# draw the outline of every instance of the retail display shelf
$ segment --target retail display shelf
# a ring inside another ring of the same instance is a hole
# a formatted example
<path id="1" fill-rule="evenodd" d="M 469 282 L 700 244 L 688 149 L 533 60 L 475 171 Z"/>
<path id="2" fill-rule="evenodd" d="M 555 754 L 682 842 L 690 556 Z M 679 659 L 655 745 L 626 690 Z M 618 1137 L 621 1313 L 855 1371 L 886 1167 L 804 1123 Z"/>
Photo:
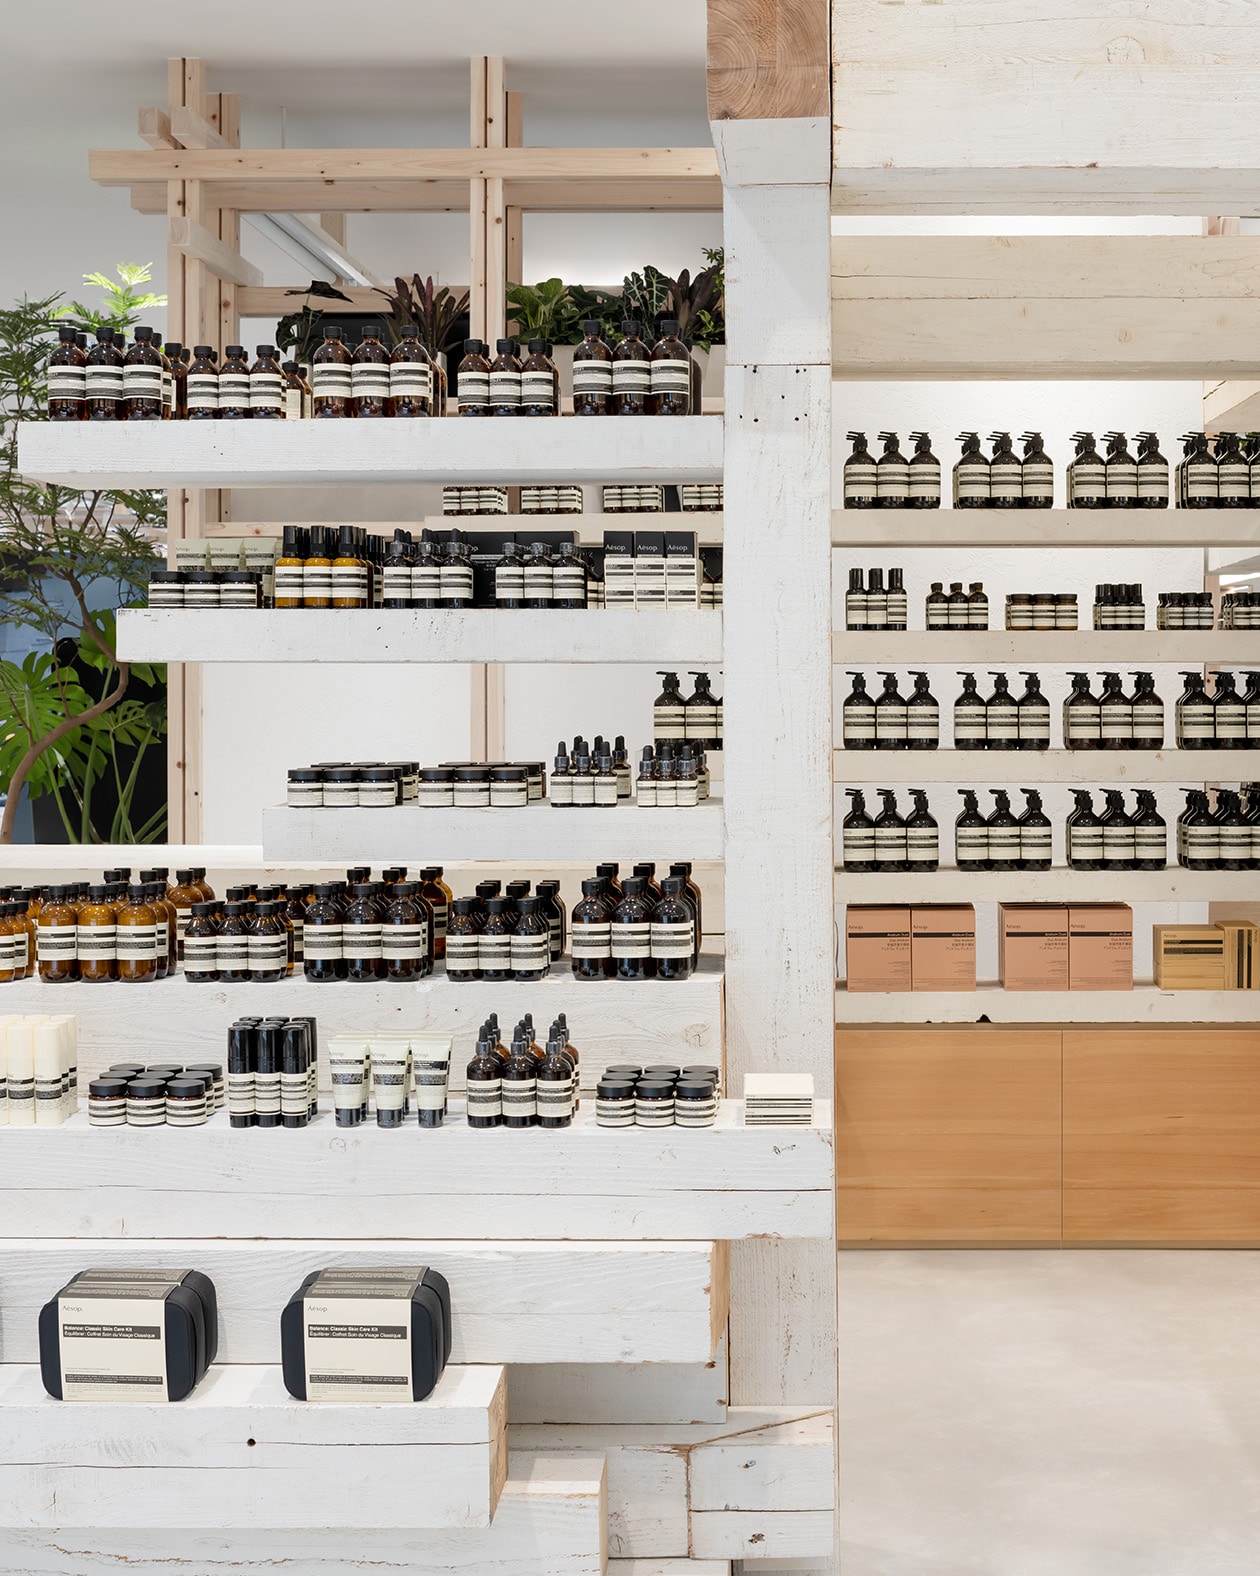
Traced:
<path id="1" fill-rule="evenodd" d="M 939 664 L 955 668 L 1044 664 L 1067 668 L 1146 667 L 1164 664 L 1202 668 L 1204 664 L 1235 667 L 1260 665 L 1260 631 L 1097 631 L 1093 630 L 1022 632 L 993 629 L 986 631 L 836 631 L 833 636 L 833 662 L 838 666 L 924 667 Z"/>
<path id="2" fill-rule="evenodd" d="M 353 1268 L 428 1265 L 440 1271 L 449 1282 L 453 1309 L 451 1358 L 454 1364 L 708 1363 L 726 1323 L 729 1253 L 724 1241 L 518 1240 L 502 1236 L 489 1204 L 482 1232 L 465 1240 L 441 1240 L 409 1235 L 396 1207 L 384 1199 L 378 1205 L 397 1229 L 390 1239 L 331 1235 L 322 1229 L 320 1192 L 308 1199 L 308 1224 L 299 1237 L 270 1237 L 265 1194 L 256 1197 L 256 1235 L 249 1239 L 142 1238 L 85 1241 L 79 1237 L 0 1240 L 7 1363 L 38 1362 L 38 1310 L 88 1264 L 97 1269 L 196 1267 L 215 1283 L 219 1312 L 219 1364 L 276 1363 L 281 1311 L 306 1274 L 332 1264 Z"/>
<path id="3" fill-rule="evenodd" d="M 585 1098 L 569 1130 L 471 1130 L 457 1096 L 442 1128 L 420 1130 L 413 1118 L 403 1130 L 380 1130 L 372 1117 L 359 1128 L 340 1128 L 327 1110 L 297 1133 L 232 1129 L 223 1110 L 198 1129 L 98 1129 L 83 1111 L 58 1127 L 7 1129 L 0 1135 L 0 1194 L 11 1229 L 21 1236 L 109 1239 L 154 1237 L 239 1238 L 255 1235 L 264 1216 L 269 1236 L 300 1238 L 314 1227 L 324 1236 L 472 1238 L 485 1234 L 563 1240 L 731 1240 L 749 1237 L 826 1237 L 830 1230 L 832 1156 L 829 1103 L 818 1102 L 811 1127 L 745 1127 L 742 1100 L 722 1100 L 713 1128 L 611 1129 L 596 1125 L 593 1098 Z"/>
<path id="4" fill-rule="evenodd" d="M 904 509 L 833 510 L 832 542 L 835 547 L 930 547 L 1111 548 L 1260 546 L 1260 512 L 1248 510 L 965 510 Z"/>
<path id="5" fill-rule="evenodd" d="M 614 609 L 567 610 L 247 609 L 126 609 L 118 616 L 118 650 L 123 660 L 144 662 L 261 663 L 554 663 L 676 665 L 722 662 L 722 617 L 718 609 L 679 608 L 641 611 Z"/>
<path id="6" fill-rule="evenodd" d="M 536 514 L 430 515 L 409 525 L 416 536 L 423 525 L 436 533 L 455 528 L 477 533 L 501 531 L 520 540 L 528 537 L 530 530 L 575 532 L 583 544 L 602 545 L 605 530 L 628 530 L 685 529 L 695 532 L 699 542 L 708 545 L 722 543 L 724 538 L 724 516 L 722 511 L 683 510 L 679 511 L 605 511 L 576 514 Z M 282 530 L 282 522 L 242 528 L 242 534 L 279 535 Z M 408 527 L 408 521 L 378 523 L 368 528 L 376 534 L 391 535 L 396 523 Z M 218 534 L 232 535 L 236 527 L 224 524 Z"/>
<path id="7" fill-rule="evenodd" d="M 309 1405 L 288 1395 L 278 1367 L 267 1365 L 214 1366 L 183 1404 L 95 1402 L 86 1428 L 82 1409 L 48 1397 L 36 1366 L 0 1365 L 0 1527 L 59 1528 L 71 1523 L 100 1528 L 134 1527 L 137 1503 L 144 1503 L 146 1528 L 374 1529 L 382 1525 L 428 1530 L 490 1528 L 507 1477 L 506 1372 L 498 1365 L 448 1367 L 428 1400 L 408 1405 L 355 1404 Z M 344 1451 L 352 1454 L 357 1468 L 354 1493 L 347 1495 Z"/>
<path id="8" fill-rule="evenodd" d="M 458 1089 L 481 1022 L 493 1011 L 507 1029 L 526 1011 L 543 1032 L 558 1013 L 565 1013 L 587 1083 L 607 1064 L 630 1060 L 723 1063 L 723 959 L 704 956 L 687 981 L 576 980 L 566 957 L 539 982 L 451 981 L 441 972 L 414 984 L 394 982 L 312 982 L 299 975 L 283 981 L 191 984 L 182 976 L 144 984 L 111 983 L 50 985 L 33 978 L 0 986 L 0 1010 L 6 1013 L 73 1013 L 78 1019 L 80 1082 L 116 1061 L 223 1060 L 229 1025 L 241 1015 L 316 1016 L 321 1051 L 328 1035 L 348 1030 L 404 1029 L 455 1034 L 452 1084 Z"/>
<path id="9" fill-rule="evenodd" d="M 1073 751 L 1058 749 L 1043 751 L 970 751 L 947 748 L 928 751 L 860 751 L 840 749 L 833 752 L 835 781 L 854 784 L 888 785 L 890 780 L 919 784 L 1068 783 L 1102 787 L 1163 783 L 1197 784 L 1260 781 L 1260 750 L 1200 751 Z"/>
<path id="10" fill-rule="evenodd" d="M 714 861 L 723 858 L 723 803 L 715 795 L 697 806 L 681 809 L 642 808 L 632 803 L 614 807 L 558 808 L 546 801 L 521 809 L 424 809 L 411 805 L 390 808 L 297 810 L 279 807 L 262 811 L 263 852 L 267 862 L 310 859 L 450 863 L 465 861 L 594 862 L 613 857 L 627 864 L 646 859 L 665 864 L 675 860 Z"/>
<path id="11" fill-rule="evenodd" d="M 173 873 L 177 867 L 192 865 L 218 870 L 258 869 L 262 861 L 262 845 L 167 844 L 112 844 L 16 843 L 0 846 L 0 871 L 96 872 L 115 867 L 137 869 L 164 866 Z"/>
<path id="12" fill-rule="evenodd" d="M 888 904 L 988 901 L 1032 903 L 1043 902 L 1180 902 L 1255 901 L 1260 895 L 1260 877 L 1255 872 L 1190 870 L 1174 866 L 1162 871 L 1081 871 L 1059 866 L 1048 871 L 972 872 L 944 866 L 935 873 L 885 873 L 836 871 L 835 888 L 837 902 L 859 904 Z"/>
<path id="13" fill-rule="evenodd" d="M 254 487 L 370 483 L 500 483 L 721 481 L 724 419 L 718 416 L 498 421 L 407 419 L 361 421 L 58 423 L 23 424 L 19 429 L 19 470 L 30 480 L 79 488 Z"/>
<path id="14" fill-rule="evenodd" d="M 1148 981 L 1135 981 L 1132 991 L 1007 991 L 995 983 L 982 984 L 973 992 L 849 992 L 841 982 L 836 991 L 836 1020 L 838 1024 L 917 1024 L 990 1022 L 997 1024 L 1088 1023 L 1127 1024 L 1228 1023 L 1260 1025 L 1260 991 L 1163 991 Z"/>

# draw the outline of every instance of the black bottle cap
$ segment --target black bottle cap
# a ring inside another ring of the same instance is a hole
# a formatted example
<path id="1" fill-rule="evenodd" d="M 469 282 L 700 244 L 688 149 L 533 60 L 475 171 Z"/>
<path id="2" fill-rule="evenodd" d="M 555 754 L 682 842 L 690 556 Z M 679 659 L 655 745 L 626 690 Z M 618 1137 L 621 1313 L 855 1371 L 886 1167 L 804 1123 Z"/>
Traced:
<path id="1" fill-rule="evenodd" d="M 110 1073 L 89 1081 L 88 1090 L 90 1098 L 100 1099 L 124 1097 L 128 1088 L 128 1078 Z"/>

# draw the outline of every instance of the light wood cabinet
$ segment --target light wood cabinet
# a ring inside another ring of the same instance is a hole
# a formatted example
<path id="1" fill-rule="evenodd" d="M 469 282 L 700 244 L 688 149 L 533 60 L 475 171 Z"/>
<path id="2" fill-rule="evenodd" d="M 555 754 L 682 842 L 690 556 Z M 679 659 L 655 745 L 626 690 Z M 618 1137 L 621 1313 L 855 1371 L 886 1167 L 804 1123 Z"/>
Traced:
<path id="1" fill-rule="evenodd" d="M 1219 1243 L 1260 1241 L 1260 1029 L 1186 1028 L 1174 1030 L 1063 1030 L 1064 1239 L 1069 1242 Z"/>
<path id="2" fill-rule="evenodd" d="M 1057 1029 L 1015 1030 L 979 1025 L 951 1027 L 843 1028 L 837 1035 L 836 1124 L 839 1240 L 851 1244 L 885 1242 L 1058 1242 L 1061 1232 L 1061 1033 Z"/>

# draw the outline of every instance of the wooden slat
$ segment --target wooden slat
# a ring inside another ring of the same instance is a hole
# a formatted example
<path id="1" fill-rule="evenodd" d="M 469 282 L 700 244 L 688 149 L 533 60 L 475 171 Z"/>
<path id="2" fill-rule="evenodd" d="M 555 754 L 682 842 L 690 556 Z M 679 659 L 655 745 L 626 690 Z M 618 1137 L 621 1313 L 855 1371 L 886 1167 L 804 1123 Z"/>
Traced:
<path id="1" fill-rule="evenodd" d="M 829 20 L 827 0 L 708 0 L 707 69 L 709 119 L 774 119 L 826 115 L 830 100 L 829 63 Z"/>
<path id="2" fill-rule="evenodd" d="M 236 294 L 237 309 L 241 318 L 261 318 L 280 317 L 296 310 L 301 306 L 305 293 L 297 294 L 291 292 L 295 287 L 259 285 L 239 285 Z M 351 299 L 348 303 L 329 302 L 325 309 L 330 311 L 339 308 L 345 312 L 375 311 L 384 313 L 389 310 L 382 296 L 372 288 L 342 283 L 335 287 Z"/>
<path id="3" fill-rule="evenodd" d="M 1203 413 L 1203 426 L 1205 431 L 1252 431 L 1260 424 L 1260 381 L 1239 379 L 1219 383 L 1205 390 Z"/>
<path id="4" fill-rule="evenodd" d="M 771 1563 L 778 1559 L 826 1561 L 832 1556 L 836 1531 L 834 1511 L 787 1512 L 731 1511 L 691 1512 L 691 1550 L 698 1559 L 727 1558 Z"/>
<path id="5" fill-rule="evenodd" d="M 1260 1025 L 1250 1029 L 1079 1029 L 1064 1031 L 1064 1238 L 1076 1242 L 1257 1243 L 1260 1236 Z"/>
<path id="6" fill-rule="evenodd" d="M 502 177 L 510 180 L 575 181 L 714 180 L 718 170 L 712 148 L 497 148 L 377 149 L 285 149 L 93 150 L 89 155 L 89 175 L 103 186 L 179 178 L 231 182 L 238 185 L 293 180 L 322 184 L 328 180 L 417 181 Z"/>
<path id="7" fill-rule="evenodd" d="M 202 263 L 220 280 L 241 285 L 262 286 L 263 272 L 205 227 L 185 218 L 169 221 L 169 243 L 171 247 Z"/>
<path id="8" fill-rule="evenodd" d="M 515 1365 L 509 1367 L 509 1415 L 516 1424 L 613 1424 L 619 1427 L 643 1423 L 670 1424 L 721 1423 L 727 1415 L 728 1375 L 727 1338 L 724 1334 L 709 1364 L 594 1364 L 582 1363 Z"/>
<path id="9" fill-rule="evenodd" d="M 232 146 L 201 113 L 187 104 L 171 113 L 172 134 L 176 142 L 186 149 L 206 150 L 227 148 Z"/>
<path id="10" fill-rule="evenodd" d="M 455 212 L 468 210 L 468 181 L 451 179 L 419 181 L 333 180 L 318 183 L 296 180 L 245 183 L 218 180 L 205 183 L 209 201 L 245 212 Z M 594 180 L 505 180 L 505 202 L 526 211 L 573 212 L 710 212 L 722 210 L 722 185 L 716 174 L 686 179 Z M 144 213 L 164 213 L 164 182 L 148 180 L 119 183 L 130 185 L 132 207 Z"/>
<path id="11" fill-rule="evenodd" d="M 1243 373 L 1255 367 L 1247 347 L 1260 328 L 1260 239 L 1186 236 L 1034 237 L 845 237 L 832 242 L 833 353 L 838 374 L 847 378 L 1085 378 L 1090 377 L 1195 378 Z"/>
<path id="12" fill-rule="evenodd" d="M 172 149 L 178 146 L 172 135 L 169 115 L 164 111 L 155 107 L 141 107 L 138 113 L 138 134 L 150 147 Z"/>
<path id="13" fill-rule="evenodd" d="M 836 1035 L 837 1082 L 838 1236 L 841 1242 L 1056 1242 L 1061 1236 L 1061 1035 L 1056 1031 L 969 1027 L 843 1028 Z"/>

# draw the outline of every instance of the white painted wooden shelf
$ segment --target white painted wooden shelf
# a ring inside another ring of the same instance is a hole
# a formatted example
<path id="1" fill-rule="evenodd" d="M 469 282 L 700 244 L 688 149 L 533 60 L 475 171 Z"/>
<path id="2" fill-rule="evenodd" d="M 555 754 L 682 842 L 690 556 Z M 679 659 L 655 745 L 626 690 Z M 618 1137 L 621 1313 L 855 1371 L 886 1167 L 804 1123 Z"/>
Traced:
<path id="1" fill-rule="evenodd" d="M 309 859 L 451 863 L 472 861 L 551 862 L 600 861 L 614 857 L 627 864 L 642 860 L 720 861 L 724 852 L 722 802 L 713 795 L 700 805 L 682 809 L 655 809 L 626 803 L 615 807 L 558 808 L 546 801 L 518 810 L 488 808 L 441 810 L 404 806 L 390 808 L 294 810 L 283 807 L 266 808 L 262 814 L 263 852 L 269 862 Z"/>
<path id="2" fill-rule="evenodd" d="M 904 509 L 834 510 L 832 516 L 832 544 L 837 547 L 947 547 L 1106 548 L 1260 546 L 1260 511 L 1244 510 L 1009 510 Z"/>
<path id="3" fill-rule="evenodd" d="M 382 1526 L 431 1530 L 490 1528 L 507 1473 L 506 1376 L 502 1366 L 449 1366 L 428 1400 L 410 1404 L 304 1403 L 287 1395 L 278 1366 L 214 1366 L 183 1404 L 98 1402 L 85 1405 L 58 1401 L 46 1395 L 37 1366 L 0 1365 L 0 1528 L 67 1528 L 205 1528 L 373 1531 Z M 346 1459 L 355 1461 L 354 1492 L 347 1493 Z"/>
<path id="4" fill-rule="evenodd" d="M 307 1273 L 332 1265 L 362 1267 L 424 1264 L 440 1270 L 450 1283 L 454 1312 L 451 1362 L 458 1364 L 535 1364 L 710 1363 L 726 1322 L 728 1250 L 723 1242 L 696 1240 L 670 1242 L 510 1240 L 496 1236 L 492 1219 L 478 1239 L 450 1241 L 396 1235 L 388 1240 L 333 1236 L 320 1231 L 317 1200 L 302 1237 L 271 1241 L 266 1197 L 257 1198 L 256 1238 L 239 1240 L 172 1238 L 85 1241 L 77 1237 L 0 1240 L 0 1305 L 4 1310 L 0 1354 L 5 1364 L 38 1362 L 38 1310 L 83 1268 L 194 1266 L 209 1276 L 216 1288 L 219 1310 L 219 1358 L 223 1365 L 277 1363 L 280 1312 Z"/>
<path id="5" fill-rule="evenodd" d="M 203 866 L 208 869 L 259 869 L 262 859 L 262 845 L 156 844 L 16 844 L 0 846 L 0 871 L 15 870 L 90 872 L 119 867 L 133 869 L 165 866 L 173 873 L 180 866 Z"/>
<path id="6" fill-rule="evenodd" d="M 338 421 L 22 424 L 19 429 L 19 469 L 28 479 L 80 488 L 217 487 L 307 486 L 342 483 L 493 483 L 721 481 L 722 469 L 722 416 L 496 421 L 401 419 L 370 422 Z"/>
<path id="7" fill-rule="evenodd" d="M 47 1528 L 7 1530 L 0 1552 L 0 1571 L 20 1576 L 87 1576 L 124 1567 L 140 1576 L 154 1576 L 180 1565 L 203 1576 L 288 1567 L 294 1570 L 338 1572 L 368 1567 L 382 1576 L 589 1576 L 604 1576 L 606 1545 L 605 1461 L 602 1455 L 512 1453 L 508 1456 L 508 1474 L 493 1523 L 486 1529 L 422 1530 L 407 1528 L 396 1514 L 386 1516 L 371 1529 L 337 1530 L 315 1525 L 296 1533 L 287 1528 L 240 1529 L 230 1524 L 212 1529 L 139 1527 L 135 1499 L 119 1499 L 133 1518 L 126 1527 L 69 1528 L 63 1517 L 52 1535 Z M 356 1475 L 346 1478 L 346 1455 L 330 1452 L 329 1470 L 340 1472 L 329 1497 L 340 1500 L 368 1497 L 369 1489 Z M 428 1479 L 411 1476 L 398 1494 L 422 1499 Z M 120 1474 L 116 1462 L 97 1473 L 102 1496 Z M 300 1565 L 294 1558 L 295 1545 L 301 1549 Z"/>
<path id="8" fill-rule="evenodd" d="M 722 660 L 721 610 L 680 608 L 671 610 L 410 610 L 124 609 L 118 615 L 118 651 L 123 660 L 142 662 L 263 663 L 557 663 L 720 664 Z"/>
<path id="9" fill-rule="evenodd" d="M 982 983 L 975 992 L 849 992 L 841 982 L 836 991 L 836 1020 L 838 1024 L 931 1023 L 970 1023 L 982 1020 L 1000 1024 L 1073 1023 L 1175 1024 L 1182 1023 L 1260 1023 L 1260 991 L 1165 991 L 1146 981 L 1135 981 L 1132 991 L 1008 991 L 995 983 Z"/>
<path id="10" fill-rule="evenodd" d="M 1253 872 L 1223 871 L 1195 871 L 1172 866 L 1163 871 L 1077 871 L 1062 866 L 1039 872 L 971 872 L 943 866 L 937 873 L 914 874 L 836 871 L 836 901 L 855 904 L 945 903 L 994 901 L 1027 903 L 1048 902 L 1183 902 L 1254 901 L 1260 893 L 1260 876 Z"/>
<path id="11" fill-rule="evenodd" d="M 192 984 L 182 976 L 136 985 L 122 983 L 50 985 L 33 978 L 0 986 L 0 1010 L 9 1013 L 72 1013 L 77 1016 L 81 1080 L 117 1061 L 139 1059 L 153 1064 L 176 1053 L 173 1025 L 178 1025 L 178 1059 L 185 1063 L 225 1057 L 227 1028 L 241 1014 L 317 1017 L 322 1076 L 327 1036 L 346 1030 L 400 1029 L 449 1033 L 457 1036 L 451 1084 L 460 1089 L 479 1025 L 493 1010 L 507 1028 L 527 1011 L 541 1030 L 563 1011 L 580 1054 L 583 1080 L 595 1078 L 606 1064 L 630 1060 L 722 1063 L 724 971 L 721 957 L 703 957 L 690 979 L 675 981 L 578 980 L 565 959 L 541 982 L 452 982 L 441 972 L 418 982 L 312 982 L 299 975 L 284 981 Z"/>
<path id="12" fill-rule="evenodd" d="M 232 1129 L 225 1110 L 195 1130 L 90 1127 L 85 1110 L 57 1128 L 0 1128 L 0 1200 L 11 1231 L 24 1238 L 238 1238 L 256 1235 L 263 1216 L 269 1236 L 299 1238 L 316 1228 L 323 1236 L 470 1238 L 486 1235 L 573 1240 L 727 1240 L 750 1237 L 827 1237 L 831 1231 L 831 1106 L 818 1101 L 812 1127 L 745 1128 L 741 1100 L 723 1100 L 712 1129 L 598 1128 L 592 1099 L 585 1098 L 570 1129 L 551 1131 L 470 1130 L 457 1097 L 441 1129 L 380 1130 L 373 1119 L 356 1129 L 338 1128 L 329 1111 L 298 1132 Z"/>
<path id="13" fill-rule="evenodd" d="M 836 665 L 927 666 L 941 664 L 957 667 L 1043 663 L 1071 668 L 1170 664 L 1200 667 L 1207 663 L 1237 667 L 1260 664 L 1260 631 L 1097 631 L 1093 630 L 1022 632 L 993 629 L 986 631 L 834 631 L 832 656 Z"/>
<path id="14" fill-rule="evenodd" d="M 417 535 L 422 525 L 437 533 L 452 528 L 474 532 L 511 532 L 519 537 L 528 534 L 532 523 L 540 531 L 573 530 L 583 544 L 602 545 L 605 530 L 648 529 L 685 529 L 695 532 L 699 543 L 710 545 L 722 544 L 724 532 L 723 511 L 684 510 L 673 512 L 594 512 L 578 514 L 544 514 L 428 515 L 410 525 Z M 242 527 L 242 533 L 282 535 L 283 522 L 274 522 L 259 530 L 255 527 Z M 389 521 L 370 526 L 370 530 L 389 536 L 397 525 L 409 522 Z M 236 526 L 224 523 L 221 534 L 233 534 Z"/>
<path id="15" fill-rule="evenodd" d="M 1241 782 L 1260 779 L 1260 750 L 1190 752 L 1186 750 L 1085 752 L 1056 749 L 1044 751 L 970 751 L 945 748 L 932 751 L 860 751 L 841 749 L 832 752 L 836 782 L 888 785 L 890 778 L 895 782 L 981 784 L 1000 782 L 1097 784 L 1101 787 L 1149 783 Z"/>

